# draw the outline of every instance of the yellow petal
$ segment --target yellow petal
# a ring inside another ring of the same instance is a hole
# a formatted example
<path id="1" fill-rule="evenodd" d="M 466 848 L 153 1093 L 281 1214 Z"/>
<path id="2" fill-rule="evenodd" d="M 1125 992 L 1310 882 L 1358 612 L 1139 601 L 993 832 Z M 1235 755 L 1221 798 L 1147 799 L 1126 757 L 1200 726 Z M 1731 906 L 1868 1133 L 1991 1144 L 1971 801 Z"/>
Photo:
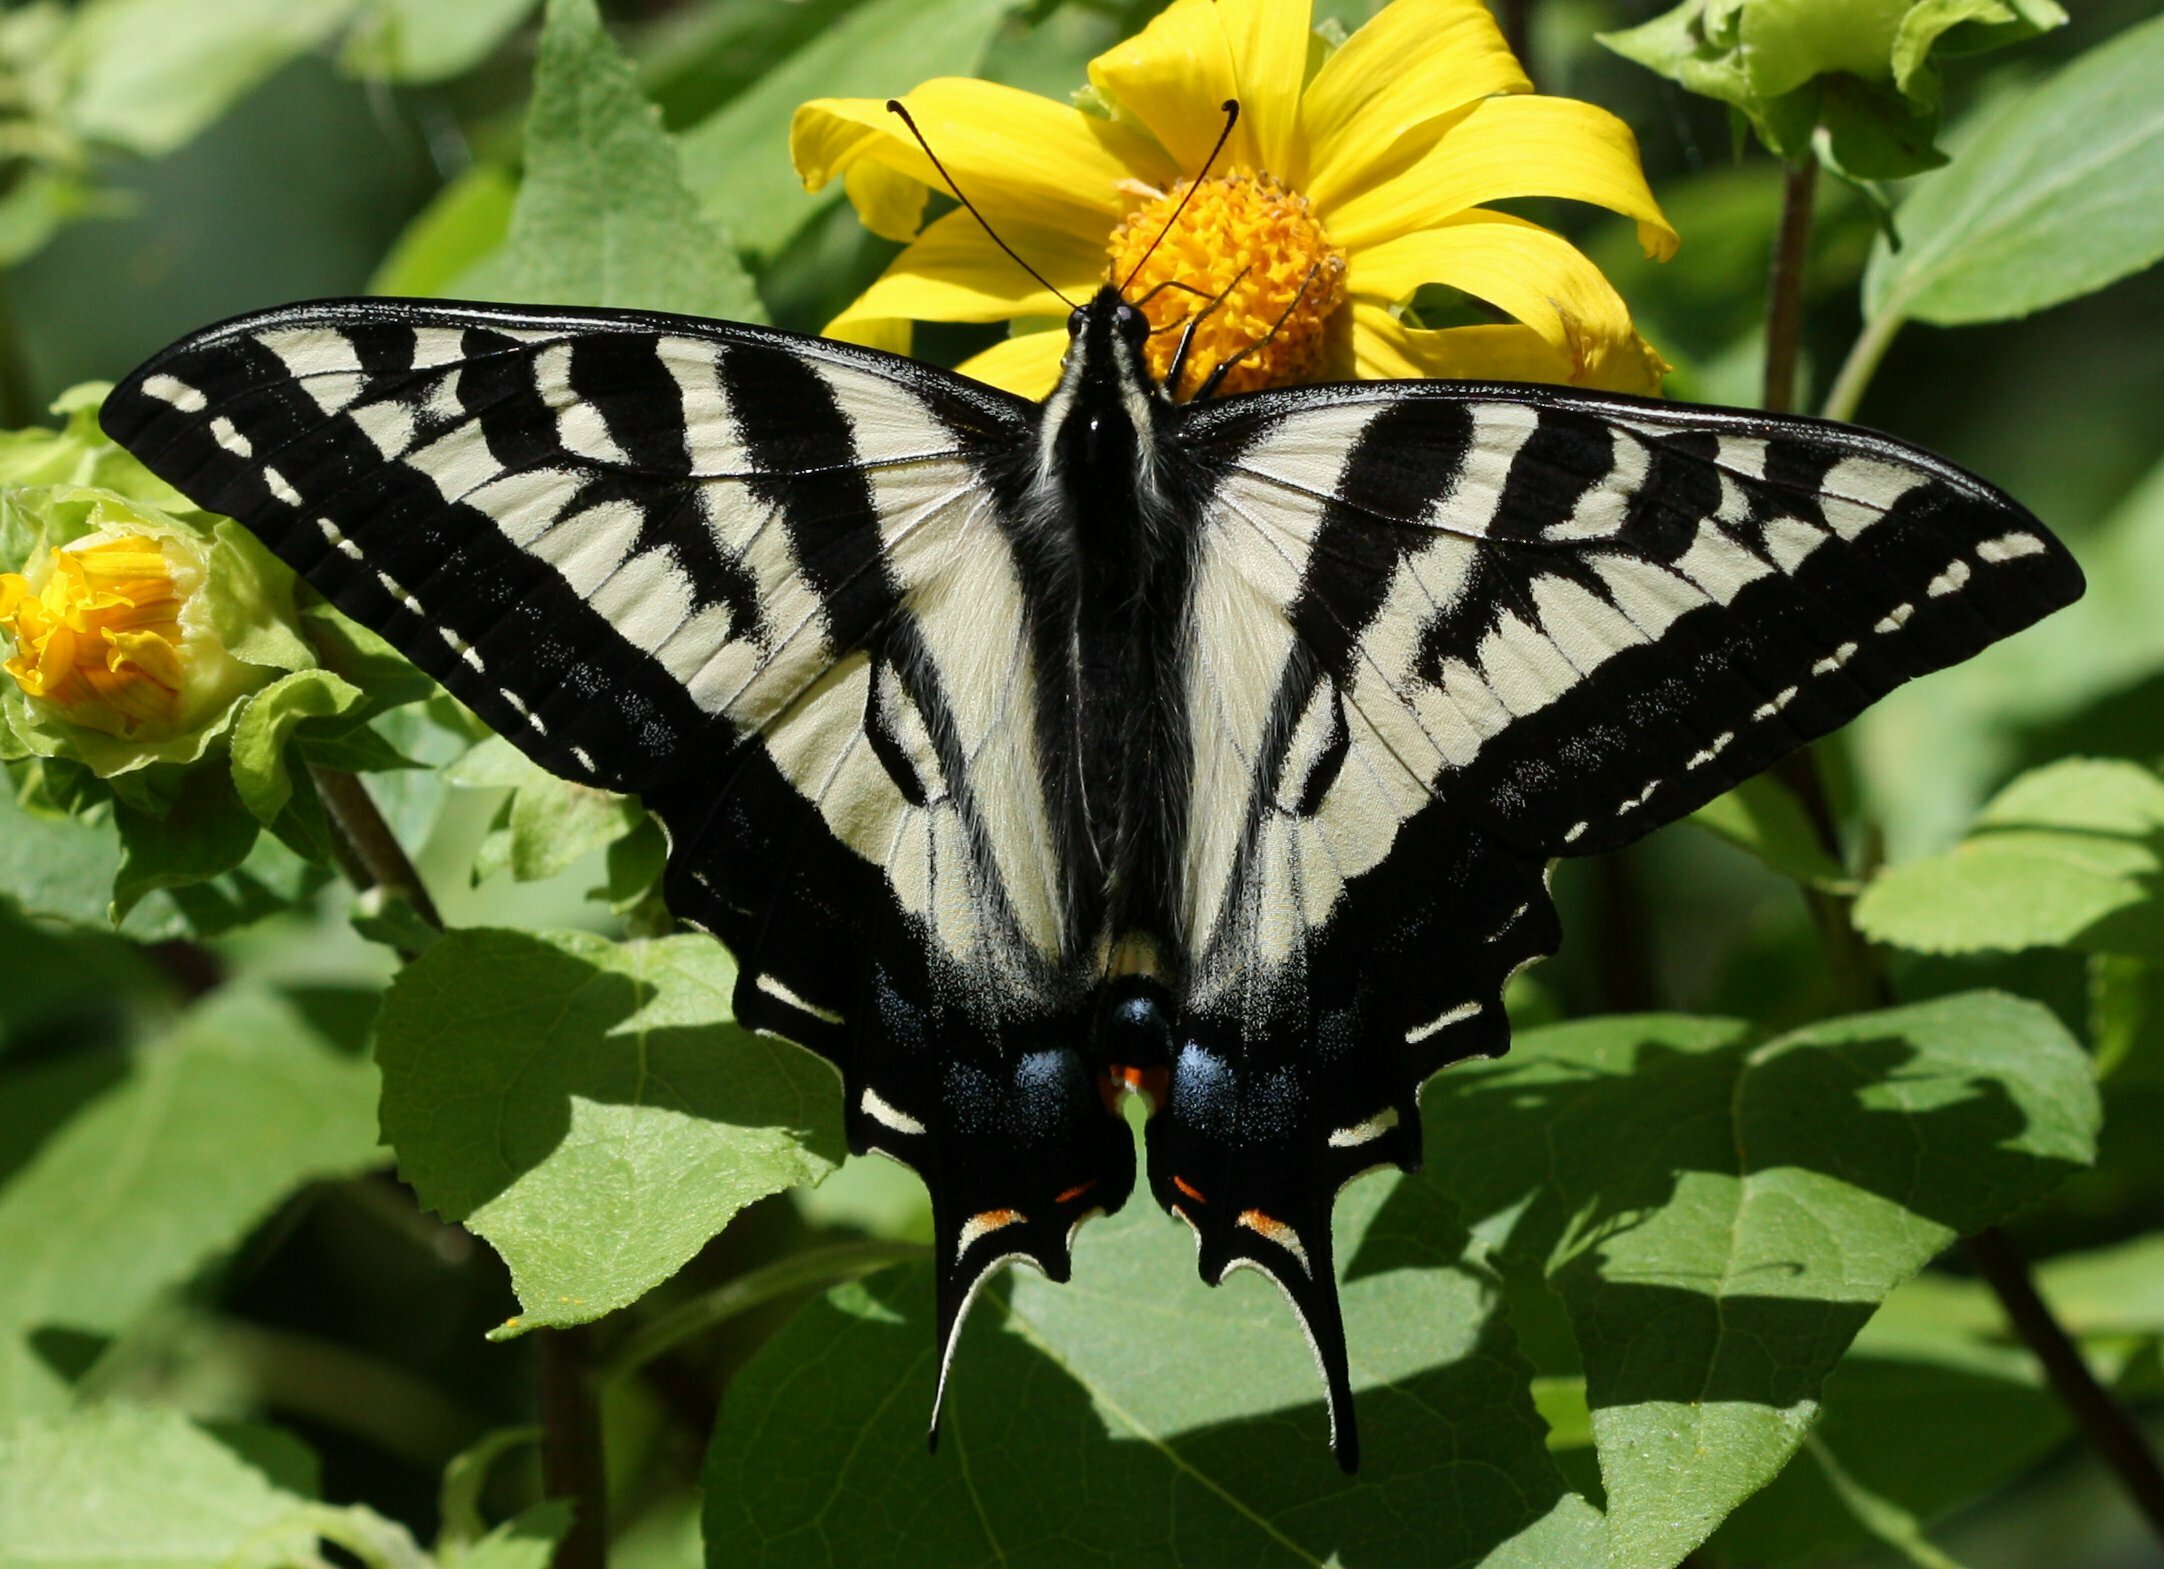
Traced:
<path id="1" fill-rule="evenodd" d="M 1063 356 L 1070 340 L 1064 331 L 1052 330 L 1012 336 L 958 365 L 956 372 L 1035 400 L 1045 398 L 1057 383 Z"/>
<path id="2" fill-rule="evenodd" d="M 1475 100 L 1496 94 L 1529 92 L 1532 87 L 1487 8 L 1477 0 L 1396 0 L 1352 35 L 1321 67 L 1301 103 L 1307 148 L 1305 168 L 1285 172 L 1327 212 L 1329 204 L 1374 179 L 1381 166 L 1404 163 L 1425 148 L 1413 134 Z"/>
<path id="3" fill-rule="evenodd" d="M 1460 380 L 1552 383 L 1643 394 L 1656 394 L 1669 367 L 1651 347 L 1635 336 L 1595 366 L 1582 365 L 1530 327 L 1519 325 L 1478 326 L 1428 330 L 1409 327 L 1380 305 L 1356 300 L 1351 306 L 1351 373 L 1360 378 L 1436 378 Z"/>
<path id="4" fill-rule="evenodd" d="M 1102 250 L 1112 227 L 1131 203 L 1120 182 L 1138 179 L 1160 186 L 1171 171 L 1160 150 L 1143 134 L 1033 94 L 987 82 L 949 78 L 925 82 L 902 100 L 963 191 L 996 229 L 1031 227 L 1060 233 Z M 807 188 L 815 190 L 865 160 L 943 192 L 947 187 L 899 118 L 874 99 L 821 99 L 799 106 L 792 121 L 791 154 Z M 890 182 L 881 182 L 879 213 L 885 222 L 895 209 Z"/>
<path id="5" fill-rule="evenodd" d="M 1521 326 L 1482 326 L 1428 330 L 1409 327 L 1380 306 L 1356 301 L 1350 308 L 1353 318 L 1352 342 L 1354 373 L 1361 379 L 1452 379 L 1457 380 L 1563 382 L 1568 380 L 1569 362 L 1532 329 Z"/>
<path id="6" fill-rule="evenodd" d="M 1638 342 L 1626 305 L 1597 267 L 1561 236 L 1518 218 L 1476 210 L 1431 229 L 1420 230 L 1353 255 L 1346 285 L 1355 296 L 1382 305 L 1405 301 L 1424 283 L 1445 284 L 1487 301 L 1533 329 L 1554 352 L 1583 370 L 1575 382 L 1603 373 L 1610 358 L 1638 355 Z"/>
<path id="7" fill-rule="evenodd" d="M 1171 157 L 1173 179 L 1197 175 L 1222 129 L 1221 103 L 1237 98 L 1242 115 L 1220 167 L 1283 173 L 1290 168 L 1299 134 L 1299 104 L 1311 33 L 1309 0 L 1176 0 L 1140 33 L 1090 63 L 1091 82 L 1147 126 Z"/>
<path id="8" fill-rule="evenodd" d="M 922 183 L 886 165 L 870 160 L 861 160 L 847 167 L 843 176 L 846 195 L 865 228 L 878 236 L 903 243 L 915 239 L 921 229 L 928 191 Z"/>
<path id="9" fill-rule="evenodd" d="M 1469 208 L 1511 197 L 1540 196 L 1586 201 L 1637 219 L 1639 238 L 1648 255 L 1665 260 L 1676 249 L 1677 237 L 1647 187 L 1630 128 L 1606 110 L 1572 100 L 1540 96 L 1508 96 L 1485 99 L 1464 113 L 1419 160 L 1360 194 L 1339 200 L 1323 212 L 1333 242 L 1348 249 L 1362 248 L 1439 223 Z"/>
<path id="10" fill-rule="evenodd" d="M 890 265 L 884 274 L 825 328 L 827 336 L 862 342 L 858 326 L 883 320 L 979 322 L 1006 321 L 1022 316 L 1064 316 L 1069 304 L 1041 285 L 992 242 L 970 213 L 956 209 L 936 221 Z M 1003 237 L 1072 299 L 1087 298 L 1104 278 L 1104 250 L 1081 251 L 1069 240 L 1019 227 L 1003 231 Z"/>

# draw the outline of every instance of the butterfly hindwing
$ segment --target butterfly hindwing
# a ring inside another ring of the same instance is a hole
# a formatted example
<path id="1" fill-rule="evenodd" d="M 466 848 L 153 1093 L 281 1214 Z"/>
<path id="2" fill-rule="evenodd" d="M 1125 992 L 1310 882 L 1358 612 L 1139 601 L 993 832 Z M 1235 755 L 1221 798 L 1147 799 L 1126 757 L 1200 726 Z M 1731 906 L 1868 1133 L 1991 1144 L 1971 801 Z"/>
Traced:
<path id="1" fill-rule="evenodd" d="M 183 340 L 115 389 L 103 415 L 109 431 L 201 504 L 244 521 L 334 603 L 382 633 L 541 765 L 572 780 L 641 796 L 670 835 L 669 906 L 727 940 L 739 960 L 738 1017 L 816 1048 L 843 1071 L 851 1145 L 907 1160 L 930 1186 L 946 1251 L 942 1307 L 952 1319 L 995 1257 L 1021 1255 L 1060 1275 L 1078 1205 L 1115 1209 L 1131 1183 L 1132 1149 L 1083 1062 L 1088 1015 L 1071 964 L 1069 829 L 1043 739 L 1043 705 L 1024 582 L 1046 575 L 999 499 L 1004 475 L 1029 463 L 1030 405 L 909 361 L 761 329 L 670 316 L 346 301 L 249 317 Z"/>

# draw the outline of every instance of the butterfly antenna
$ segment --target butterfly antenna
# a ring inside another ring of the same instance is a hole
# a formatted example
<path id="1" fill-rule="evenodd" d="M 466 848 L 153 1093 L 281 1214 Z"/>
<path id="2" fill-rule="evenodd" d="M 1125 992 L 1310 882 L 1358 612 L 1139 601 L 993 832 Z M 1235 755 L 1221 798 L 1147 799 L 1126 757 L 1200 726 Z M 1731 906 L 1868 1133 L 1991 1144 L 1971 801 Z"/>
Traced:
<path id="1" fill-rule="evenodd" d="M 1120 286 L 1120 292 L 1123 296 L 1165 237 L 1171 230 L 1227 143 L 1239 117 L 1238 100 L 1228 99 L 1221 106 L 1226 115 L 1226 122 L 1215 145 L 1167 221 Z"/>
<path id="2" fill-rule="evenodd" d="M 1202 401 L 1212 396 L 1232 370 L 1243 360 L 1270 344 L 1297 309 L 1320 269 L 1319 263 L 1310 267 L 1299 288 L 1280 316 L 1265 335 L 1217 364 L 1199 388 L 1193 401 Z"/>
<path id="3" fill-rule="evenodd" d="M 1179 324 L 1185 329 L 1163 383 L 1164 394 L 1170 400 L 1177 401 L 1177 390 L 1184 373 L 1196 330 L 1206 318 L 1220 307 L 1253 267 L 1249 264 L 1243 267 L 1221 292 Z"/>
<path id="4" fill-rule="evenodd" d="M 905 106 L 898 99 L 889 99 L 885 107 L 900 118 L 946 184 L 952 195 L 976 220 L 994 244 L 1036 281 L 1071 309 L 1078 309 L 1077 304 L 1049 281 L 998 234 L 959 187 L 931 147 Z"/>

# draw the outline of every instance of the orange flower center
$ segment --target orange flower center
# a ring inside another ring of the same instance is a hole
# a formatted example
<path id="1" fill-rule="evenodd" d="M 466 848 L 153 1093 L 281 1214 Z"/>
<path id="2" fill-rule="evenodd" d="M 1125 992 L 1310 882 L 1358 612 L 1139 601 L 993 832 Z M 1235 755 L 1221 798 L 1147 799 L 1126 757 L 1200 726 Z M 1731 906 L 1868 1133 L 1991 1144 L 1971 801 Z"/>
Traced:
<path id="1" fill-rule="evenodd" d="M 168 720 L 176 711 L 181 683 L 181 601 L 165 551 L 151 538 L 132 535 L 53 553 L 51 574 L 39 591 L 18 574 L 0 574 L 0 628 L 15 645 L 4 667 L 28 695 L 67 709 L 90 708 L 79 720 L 124 735 L 143 722 Z"/>
<path id="2" fill-rule="evenodd" d="M 1314 381 L 1323 371 L 1327 325 L 1345 297 L 1345 253 L 1331 245 L 1306 196 L 1285 187 L 1271 175 L 1235 173 L 1206 178 L 1172 221 L 1192 181 L 1155 196 L 1123 220 L 1108 242 L 1115 277 L 1123 280 L 1141 264 L 1125 292 L 1149 317 L 1154 332 L 1146 351 L 1150 368 L 1161 378 L 1168 374 L 1187 320 L 1197 324 L 1178 396 L 1190 395 L 1215 366 L 1239 357 L 1219 389 L 1225 394 Z"/>

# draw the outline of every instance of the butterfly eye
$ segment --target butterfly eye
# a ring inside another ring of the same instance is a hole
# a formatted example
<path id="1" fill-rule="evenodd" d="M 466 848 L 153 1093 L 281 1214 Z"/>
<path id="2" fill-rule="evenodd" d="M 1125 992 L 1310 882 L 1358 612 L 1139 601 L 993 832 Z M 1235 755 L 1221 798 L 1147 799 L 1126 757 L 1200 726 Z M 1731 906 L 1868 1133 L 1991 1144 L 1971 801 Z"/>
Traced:
<path id="1" fill-rule="evenodd" d="M 1077 309 L 1070 313 L 1066 327 L 1071 338 L 1079 337 L 1082 331 L 1084 320 L 1084 311 Z"/>
<path id="2" fill-rule="evenodd" d="M 1117 310 L 1114 320 L 1116 329 L 1132 345 L 1138 347 L 1145 341 L 1148 329 L 1147 318 L 1139 311 L 1123 303 Z"/>

